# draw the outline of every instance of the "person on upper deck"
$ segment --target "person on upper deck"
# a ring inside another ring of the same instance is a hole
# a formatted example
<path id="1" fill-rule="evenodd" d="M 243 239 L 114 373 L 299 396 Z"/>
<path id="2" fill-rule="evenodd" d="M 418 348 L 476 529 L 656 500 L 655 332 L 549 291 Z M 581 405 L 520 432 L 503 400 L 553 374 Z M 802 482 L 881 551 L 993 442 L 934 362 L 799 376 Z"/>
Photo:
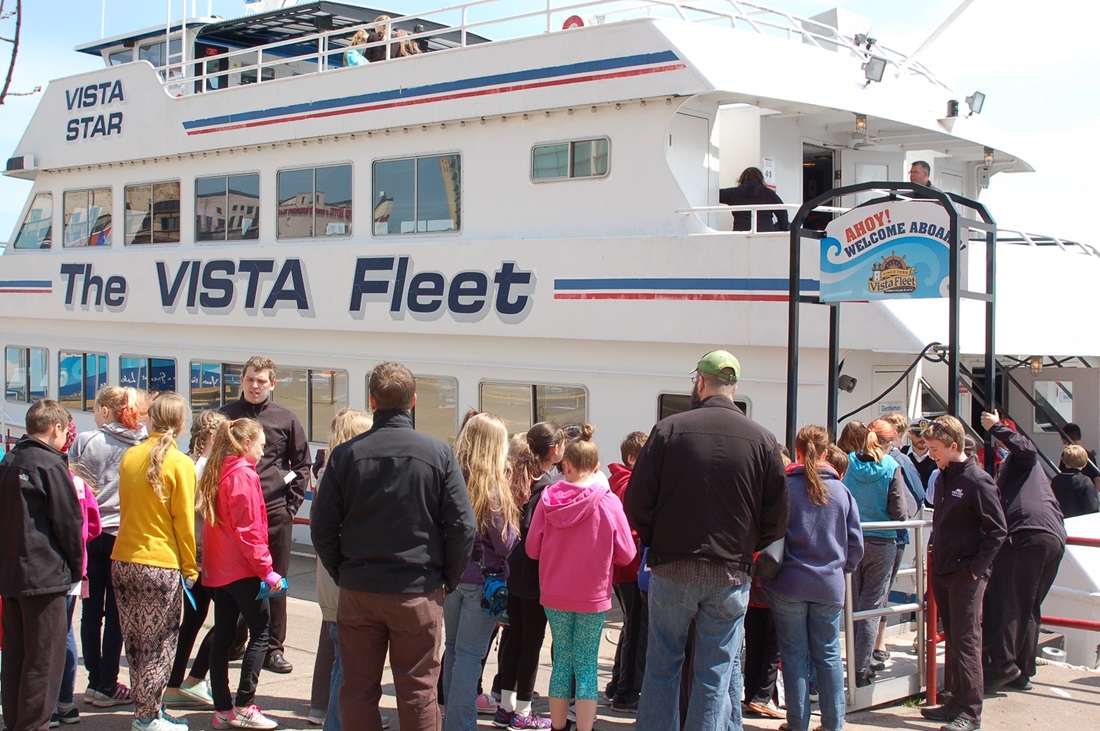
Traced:
<path id="1" fill-rule="evenodd" d="M 369 64 L 368 58 L 357 47 L 362 46 L 369 42 L 369 33 L 363 29 L 359 29 L 353 36 L 347 51 L 345 53 L 345 67 L 356 66 Z"/>
<path id="2" fill-rule="evenodd" d="M 392 35 L 390 16 L 382 14 L 375 18 L 375 28 L 367 34 L 367 43 L 379 43 L 368 48 L 366 52 L 367 57 L 370 62 L 384 61 L 388 58 L 394 58 L 399 55 L 400 47 L 399 43 L 391 43 L 388 56 L 386 45 L 380 42 L 390 39 Z"/>
<path id="3" fill-rule="evenodd" d="M 738 206 L 742 205 L 783 204 L 782 199 L 772 190 L 765 186 L 761 169 L 754 167 L 748 167 L 741 174 L 737 181 L 737 187 L 720 189 L 719 202 L 724 205 Z M 782 209 L 777 210 L 741 211 L 733 213 L 734 222 L 733 231 L 753 231 L 762 232 L 787 230 L 789 221 L 787 211 Z M 754 215 L 756 220 L 755 230 L 752 226 Z"/>

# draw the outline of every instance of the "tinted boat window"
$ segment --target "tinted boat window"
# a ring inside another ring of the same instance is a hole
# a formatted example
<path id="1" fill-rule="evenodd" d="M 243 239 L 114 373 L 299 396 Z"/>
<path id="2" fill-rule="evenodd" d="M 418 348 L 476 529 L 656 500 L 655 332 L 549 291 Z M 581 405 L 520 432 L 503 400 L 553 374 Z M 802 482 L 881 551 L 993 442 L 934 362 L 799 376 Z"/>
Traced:
<path id="1" fill-rule="evenodd" d="M 52 195 L 48 193 L 38 193 L 35 197 L 26 215 L 14 242 L 14 249 L 49 249 L 51 245 L 52 215 Z"/>
<path id="2" fill-rule="evenodd" d="M 110 246 L 112 229 L 111 222 L 112 193 L 110 188 L 95 189 L 65 192 L 63 198 L 63 219 L 64 223 L 63 242 L 64 247 Z"/>
<path id="3" fill-rule="evenodd" d="M 259 173 L 196 179 L 195 184 L 195 241 L 230 241 L 259 239 Z"/>
<path id="4" fill-rule="evenodd" d="M 457 231 L 461 226 L 461 155 L 451 154 L 381 161 L 374 162 L 373 171 L 373 230 L 375 235 L 422 233 Z"/>
<path id="5" fill-rule="evenodd" d="M 125 211 L 125 244 L 178 243 L 180 234 L 180 204 L 179 181 L 169 181 L 156 183 L 127 186 L 124 191 Z"/>

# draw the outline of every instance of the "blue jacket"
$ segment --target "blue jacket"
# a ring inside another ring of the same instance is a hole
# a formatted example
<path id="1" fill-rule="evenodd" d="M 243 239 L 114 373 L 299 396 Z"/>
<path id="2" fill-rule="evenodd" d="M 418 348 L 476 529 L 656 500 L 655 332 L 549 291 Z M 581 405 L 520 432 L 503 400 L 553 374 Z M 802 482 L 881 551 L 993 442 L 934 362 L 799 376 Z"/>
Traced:
<path id="1" fill-rule="evenodd" d="M 853 452 L 849 454 L 849 468 L 843 480 L 858 504 L 861 517 L 864 522 L 878 522 L 896 520 L 904 520 L 909 517 L 906 504 L 904 480 L 898 463 L 887 453 L 879 463 Z M 896 540 L 896 530 L 866 530 L 864 536 Z"/>

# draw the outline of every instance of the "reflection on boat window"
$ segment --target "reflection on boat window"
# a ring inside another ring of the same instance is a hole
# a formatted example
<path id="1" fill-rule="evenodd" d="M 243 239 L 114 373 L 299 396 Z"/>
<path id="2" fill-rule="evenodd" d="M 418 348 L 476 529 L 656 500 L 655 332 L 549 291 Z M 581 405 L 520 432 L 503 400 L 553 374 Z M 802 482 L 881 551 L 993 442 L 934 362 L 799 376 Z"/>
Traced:
<path id="1" fill-rule="evenodd" d="M 295 368 L 279 368 L 277 372 L 277 387 L 273 392 L 273 400 L 294 413 L 302 424 L 309 441 L 327 442 L 331 435 L 331 426 L 336 413 L 348 405 L 348 375 L 346 370 Z"/>
<path id="2" fill-rule="evenodd" d="M 107 354 L 60 351 L 58 358 L 58 401 L 69 410 L 92 411 L 98 389 L 108 384 L 107 365 Z"/>
<path id="3" fill-rule="evenodd" d="M 49 249 L 51 245 L 52 217 L 52 193 L 37 193 L 26 215 L 14 242 L 14 249 Z"/>
<path id="4" fill-rule="evenodd" d="M 180 185 L 178 181 L 172 181 L 126 186 L 124 194 L 125 206 L 125 225 L 124 244 L 179 243 L 180 231 Z"/>
<path id="5" fill-rule="evenodd" d="M 126 355 L 119 357 L 119 385 L 125 387 L 132 387 L 153 392 L 176 392 L 177 376 L 175 359 Z"/>
<path id="6" fill-rule="evenodd" d="M 559 424 L 584 423 L 587 419 L 587 391 L 582 387 L 560 385 L 516 384 L 483 382 L 480 386 L 479 409 L 499 416 L 504 420 L 509 433 L 526 431 L 535 423 L 542 421 L 554 421 Z"/>
<path id="7" fill-rule="evenodd" d="M 689 410 L 691 407 L 691 398 L 689 394 L 660 394 L 658 397 L 658 421 L 669 416 Z M 735 404 L 744 414 L 749 415 L 749 403 L 747 400 L 738 398 L 733 400 Z"/>
<path id="8" fill-rule="evenodd" d="M 308 238 L 330 236 L 344 236 L 352 234 L 352 168 L 350 164 L 323 167 L 278 171 L 277 179 L 278 215 L 277 238 Z"/>
<path id="9" fill-rule="evenodd" d="M 195 180 L 195 241 L 223 241 L 256 240 L 259 234 L 259 173 L 201 178 Z"/>
<path id="10" fill-rule="evenodd" d="M 458 231 L 461 223 L 461 155 L 449 154 L 379 161 L 373 164 L 373 229 L 376 236 L 400 234 Z"/>
<path id="11" fill-rule="evenodd" d="M 599 138 L 535 146 L 532 151 L 532 171 L 531 175 L 534 180 L 555 180 L 562 179 L 607 176 L 609 169 L 609 139 Z"/>
<path id="12" fill-rule="evenodd" d="M 127 48 L 111 52 L 108 57 L 108 62 L 110 66 L 116 66 L 125 64 L 133 61 L 133 48 Z"/>
<path id="13" fill-rule="evenodd" d="M 190 365 L 190 391 L 189 396 L 193 417 L 205 410 L 217 409 L 238 398 L 243 364 L 199 362 L 192 361 Z"/>
<path id="14" fill-rule="evenodd" d="M 170 39 L 168 55 L 165 51 L 165 42 L 161 41 L 142 45 L 138 47 L 138 59 L 147 61 L 156 69 L 164 80 L 163 68 L 169 64 L 173 59 L 182 60 L 180 38 L 177 36 Z M 174 77 L 182 74 L 179 69 L 172 69 L 170 74 Z"/>
<path id="15" fill-rule="evenodd" d="M 98 188 L 88 190 L 66 191 L 63 196 L 63 246 L 68 247 L 101 246 L 109 246 L 111 242 L 111 231 L 112 192 L 110 188 Z"/>
<path id="16" fill-rule="evenodd" d="M 1036 427 L 1045 432 L 1056 432 L 1060 428 L 1064 428 L 1067 423 L 1074 422 L 1073 384 L 1071 380 L 1054 380 L 1050 381 L 1035 381 L 1034 386 L 1034 398 L 1036 403 L 1034 409 L 1034 419 Z"/>
<path id="17" fill-rule="evenodd" d="M 458 423 L 458 386 L 456 378 L 421 376 L 415 376 L 417 400 L 412 412 L 414 429 L 439 439 L 453 445 L 456 436 Z"/>
<path id="18" fill-rule="evenodd" d="M 14 346 L 5 346 L 5 400 L 30 403 L 47 396 L 48 377 L 47 366 L 48 354 L 46 348 Z"/>

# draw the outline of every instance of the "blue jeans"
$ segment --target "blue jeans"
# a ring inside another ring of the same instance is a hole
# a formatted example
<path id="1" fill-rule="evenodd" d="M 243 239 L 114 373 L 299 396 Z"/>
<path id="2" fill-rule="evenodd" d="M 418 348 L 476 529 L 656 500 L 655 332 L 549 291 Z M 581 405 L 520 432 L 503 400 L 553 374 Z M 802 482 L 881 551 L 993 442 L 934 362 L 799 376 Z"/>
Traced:
<path id="1" fill-rule="evenodd" d="M 482 610 L 483 585 L 462 583 L 444 600 L 445 656 L 443 671 L 443 685 L 445 689 L 446 711 L 443 727 L 446 731 L 474 731 L 477 727 L 477 685 L 482 672 L 481 662 L 486 653 L 497 619 Z"/>
<path id="2" fill-rule="evenodd" d="M 797 600 L 769 591 L 769 599 L 779 641 L 786 698 L 787 721 L 793 731 L 808 731 L 811 727 L 811 711 L 808 689 L 815 668 L 819 689 L 822 726 L 825 731 L 839 731 L 843 728 L 846 706 L 843 685 L 843 668 L 839 638 L 842 607 L 838 606 Z"/>
<path id="3" fill-rule="evenodd" d="M 72 622 L 75 605 L 77 597 L 73 595 L 67 595 L 66 601 L 68 624 L 68 631 L 65 662 L 60 690 L 58 699 L 58 703 L 71 704 L 73 699 L 78 661 L 78 655 Z"/>
<path id="4" fill-rule="evenodd" d="M 339 690 L 342 683 L 343 677 L 337 626 L 337 622 L 330 622 L 330 635 L 333 643 L 334 653 L 334 659 L 331 676 L 330 695 L 323 731 L 342 731 L 342 727 L 339 702 Z"/>
<path id="5" fill-rule="evenodd" d="M 680 680 L 689 625 L 694 616 L 696 623 L 696 636 L 693 691 L 684 727 L 693 731 L 724 731 L 741 728 L 740 697 L 743 685 L 740 669 L 740 652 L 743 639 L 743 621 L 748 602 L 750 584 L 710 586 L 677 582 L 653 573 L 648 596 L 650 619 L 646 668 L 636 727 L 637 731 L 667 731 L 680 728 L 679 696 Z M 730 697 L 738 695 L 738 702 L 731 707 Z"/>

